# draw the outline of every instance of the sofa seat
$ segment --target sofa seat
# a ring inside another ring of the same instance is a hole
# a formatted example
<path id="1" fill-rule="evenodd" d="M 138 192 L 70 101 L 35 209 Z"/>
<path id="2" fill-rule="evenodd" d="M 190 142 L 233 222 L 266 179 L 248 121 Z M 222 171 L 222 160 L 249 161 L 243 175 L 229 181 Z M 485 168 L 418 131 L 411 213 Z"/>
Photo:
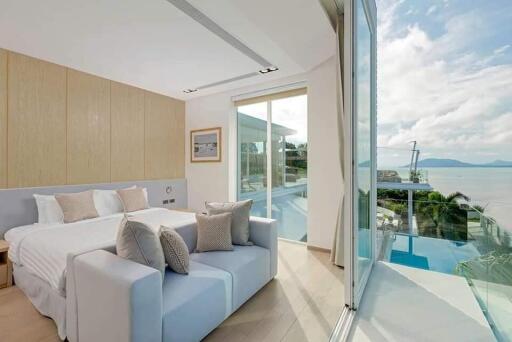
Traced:
<path id="1" fill-rule="evenodd" d="M 268 282 L 272 278 L 270 267 L 270 250 L 257 246 L 234 246 L 234 251 L 216 251 L 190 254 L 191 260 L 223 270 L 231 274 L 233 283 L 232 286 L 233 292 L 232 309 L 233 313 L 237 309 Z"/>
<path id="2" fill-rule="evenodd" d="M 163 285 L 163 320 L 162 325 L 164 341 L 199 341 L 219 325 L 230 315 L 232 307 L 231 297 L 232 289 L 232 279 L 229 273 L 218 268 L 211 267 L 203 263 L 195 262 L 191 260 L 188 275 L 177 274 L 167 269 Z"/>

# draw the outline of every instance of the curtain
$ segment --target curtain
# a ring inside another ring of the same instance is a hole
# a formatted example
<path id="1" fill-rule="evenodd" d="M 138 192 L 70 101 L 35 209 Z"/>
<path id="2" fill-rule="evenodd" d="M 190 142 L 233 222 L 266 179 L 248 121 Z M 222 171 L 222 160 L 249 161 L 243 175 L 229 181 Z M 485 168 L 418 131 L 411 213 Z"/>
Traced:
<path id="1" fill-rule="evenodd" d="M 339 159 L 340 167 L 342 175 L 342 188 L 340 198 L 336 225 L 335 234 L 331 251 L 331 261 L 336 265 L 343 267 L 344 265 L 344 236 L 345 204 L 345 191 L 344 187 L 345 179 L 344 175 L 345 155 L 345 136 L 344 117 L 343 94 L 343 55 L 344 33 L 344 25 L 343 14 L 338 17 L 336 28 L 337 42 L 337 47 L 336 52 L 337 56 L 336 60 L 337 70 L 337 97 L 338 127 Z"/>

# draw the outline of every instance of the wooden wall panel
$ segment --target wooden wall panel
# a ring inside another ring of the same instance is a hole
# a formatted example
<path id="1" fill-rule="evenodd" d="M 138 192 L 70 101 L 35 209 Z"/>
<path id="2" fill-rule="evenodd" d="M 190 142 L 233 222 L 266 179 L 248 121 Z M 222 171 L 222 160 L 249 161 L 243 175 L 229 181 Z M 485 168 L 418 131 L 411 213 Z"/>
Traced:
<path id="1" fill-rule="evenodd" d="M 0 49 L 0 188 L 6 188 L 137 180 L 146 179 L 185 178 L 185 102 L 104 79 L 23 55 Z"/>
<path id="2" fill-rule="evenodd" d="M 144 179 L 144 105 L 144 91 L 140 89 L 115 82 L 111 82 L 111 181 L 119 181 L 140 180 Z"/>
<path id="3" fill-rule="evenodd" d="M 154 93 L 146 92 L 145 95 L 145 179 L 151 179 L 174 178 L 171 142 L 170 138 L 174 128 L 174 100 Z"/>
<path id="4" fill-rule="evenodd" d="M 67 138 L 68 184 L 110 182 L 110 81 L 77 71 L 68 69 L 68 114 L 67 123 L 68 133 Z"/>
<path id="5" fill-rule="evenodd" d="M 185 114 L 185 102 L 183 101 L 176 100 L 175 113 L 175 127 L 172 139 L 173 145 L 173 152 L 174 174 L 174 178 L 185 178 Z"/>
<path id="6" fill-rule="evenodd" d="M 0 188 L 7 188 L 7 51 L 0 49 Z"/>
<path id="7" fill-rule="evenodd" d="M 24 187 L 61 184 L 66 184 L 66 68 L 14 53 L 8 52 L 8 187 Z"/>

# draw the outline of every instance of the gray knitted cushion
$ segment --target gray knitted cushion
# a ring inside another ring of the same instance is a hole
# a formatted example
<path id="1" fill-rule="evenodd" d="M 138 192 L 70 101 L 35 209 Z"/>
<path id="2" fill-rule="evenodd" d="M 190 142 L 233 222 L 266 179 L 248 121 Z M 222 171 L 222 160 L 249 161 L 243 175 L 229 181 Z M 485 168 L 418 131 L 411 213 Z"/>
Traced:
<path id="1" fill-rule="evenodd" d="M 249 237 L 250 233 L 249 226 L 250 211 L 252 206 L 253 200 L 245 200 L 245 201 L 222 203 L 205 203 L 208 215 L 214 215 L 222 213 L 232 213 L 231 228 L 232 243 L 238 245 L 252 245 L 253 243 L 249 241 Z"/>
<path id="2" fill-rule="evenodd" d="M 189 268 L 189 253 L 188 248 L 182 237 L 173 229 L 161 225 L 160 240 L 164 254 L 165 259 L 168 265 L 174 272 L 184 274 L 188 274 Z"/>
<path id="3" fill-rule="evenodd" d="M 122 221 L 117 236 L 116 248 L 117 250 L 117 255 L 123 258 L 128 259 L 141 264 L 152 267 L 158 270 L 162 273 L 162 280 L 165 274 L 165 259 L 159 239 L 156 233 L 144 223 L 129 220 L 125 217 Z"/>
<path id="4" fill-rule="evenodd" d="M 222 251 L 233 250 L 231 235 L 231 213 L 225 213 L 221 214 L 208 216 L 196 214 L 197 226 L 197 235 L 198 233 L 197 241 L 196 252 L 202 252 L 220 250 Z"/>

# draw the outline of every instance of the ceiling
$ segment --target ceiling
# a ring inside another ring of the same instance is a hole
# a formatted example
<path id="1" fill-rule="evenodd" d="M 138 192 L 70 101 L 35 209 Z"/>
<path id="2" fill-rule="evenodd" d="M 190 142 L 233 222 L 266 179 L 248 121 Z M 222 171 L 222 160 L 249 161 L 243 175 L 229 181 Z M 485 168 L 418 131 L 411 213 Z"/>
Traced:
<path id="1" fill-rule="evenodd" d="M 301 73 L 309 70 L 334 54 L 335 46 L 334 32 L 319 2 L 314 0 L 82 0 L 0 0 L 0 47 L 104 77 L 182 99 L 187 99 Z M 232 38 L 279 69 L 275 72 L 262 75 L 257 72 L 266 67 L 219 35 L 178 8 L 180 4 L 197 10 L 216 24 Z M 250 77 L 202 89 L 203 86 L 255 73 Z M 196 92 L 185 94 L 182 90 L 202 88 Z"/>

